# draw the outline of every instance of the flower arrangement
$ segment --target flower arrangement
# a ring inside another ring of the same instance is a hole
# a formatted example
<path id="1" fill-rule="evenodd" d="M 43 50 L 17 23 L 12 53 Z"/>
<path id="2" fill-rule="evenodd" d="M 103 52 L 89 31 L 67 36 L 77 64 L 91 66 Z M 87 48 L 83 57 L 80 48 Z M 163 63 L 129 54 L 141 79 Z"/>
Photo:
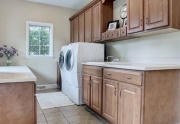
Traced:
<path id="1" fill-rule="evenodd" d="M 18 52 L 13 46 L 10 48 L 7 47 L 7 45 L 3 45 L 3 47 L 0 47 L 0 57 L 1 59 L 4 55 L 7 59 L 7 66 L 8 64 L 11 65 L 11 61 L 10 63 L 11 58 L 15 55 L 19 56 L 18 53 Z"/>

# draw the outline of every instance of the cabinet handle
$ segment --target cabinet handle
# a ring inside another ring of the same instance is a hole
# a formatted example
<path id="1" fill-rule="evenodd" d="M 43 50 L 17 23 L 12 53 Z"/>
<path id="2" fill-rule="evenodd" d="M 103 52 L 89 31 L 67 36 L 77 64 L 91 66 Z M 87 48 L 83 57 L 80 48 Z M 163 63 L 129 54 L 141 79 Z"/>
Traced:
<path id="1" fill-rule="evenodd" d="M 114 94 L 116 97 L 116 86 L 115 88 Z"/>
<path id="2" fill-rule="evenodd" d="M 120 89 L 119 94 L 121 97 L 121 91 Z"/>
<path id="3" fill-rule="evenodd" d="M 142 27 L 143 23 L 142 18 L 140 21 L 140 24 Z"/>
<path id="4" fill-rule="evenodd" d="M 150 19 L 146 18 L 146 24 L 149 25 L 149 20 Z"/>

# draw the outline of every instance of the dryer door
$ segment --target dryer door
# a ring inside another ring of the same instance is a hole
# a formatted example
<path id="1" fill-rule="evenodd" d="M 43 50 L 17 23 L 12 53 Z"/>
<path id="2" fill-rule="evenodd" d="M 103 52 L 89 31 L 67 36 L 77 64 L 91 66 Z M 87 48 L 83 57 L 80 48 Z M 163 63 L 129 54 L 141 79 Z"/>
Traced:
<path id="1" fill-rule="evenodd" d="M 59 64 L 61 71 L 64 67 L 65 61 L 64 52 L 62 50 L 59 57 Z"/>
<path id="2" fill-rule="evenodd" d="M 68 50 L 66 54 L 66 59 L 65 64 L 66 62 L 66 67 L 67 71 L 71 71 L 74 65 L 74 55 L 72 50 Z"/>

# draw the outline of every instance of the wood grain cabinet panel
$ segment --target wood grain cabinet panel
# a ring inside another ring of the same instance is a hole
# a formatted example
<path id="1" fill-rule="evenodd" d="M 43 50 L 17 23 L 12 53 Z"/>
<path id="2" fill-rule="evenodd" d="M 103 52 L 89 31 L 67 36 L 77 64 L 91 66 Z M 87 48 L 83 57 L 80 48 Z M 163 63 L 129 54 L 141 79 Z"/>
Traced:
<path id="1" fill-rule="evenodd" d="M 1 83 L 0 86 L 0 124 L 35 124 L 37 123 L 36 116 L 36 104 L 35 94 L 36 92 L 35 87 L 35 83 L 33 82 L 14 82 L 12 83 Z"/>
<path id="2" fill-rule="evenodd" d="M 74 19 L 73 24 L 73 42 L 78 42 L 79 40 L 79 18 L 78 17 Z"/>
<path id="3" fill-rule="evenodd" d="M 74 26 L 73 19 L 70 23 L 70 36 L 71 34 L 70 39 L 70 43 L 73 43 L 74 41 L 73 32 L 74 28 L 73 30 Z"/>
<path id="4" fill-rule="evenodd" d="M 102 113 L 103 117 L 107 119 L 107 120 L 113 124 L 117 124 L 117 116 L 118 112 L 117 114 L 118 110 L 117 112 L 118 105 L 117 102 L 118 97 L 117 96 L 118 86 L 118 82 L 116 81 L 104 79 L 103 82 L 103 106 Z"/>
<path id="5" fill-rule="evenodd" d="M 90 95 L 91 91 L 89 90 L 91 90 L 90 86 L 90 82 L 91 78 L 90 75 L 84 74 L 83 75 L 82 88 L 83 90 L 82 95 L 82 99 L 84 103 L 88 106 L 90 106 L 90 101 L 91 93 Z"/>
<path id="6" fill-rule="evenodd" d="M 102 79 L 101 77 L 91 76 L 91 108 L 99 114 L 101 114 L 102 108 L 101 103 L 102 105 Z"/>
<path id="7" fill-rule="evenodd" d="M 108 22 L 112 21 L 113 19 L 113 4 L 114 0 L 96 0 L 92 1 L 87 5 L 71 17 L 69 20 L 72 21 L 76 18 L 79 17 L 79 21 L 81 16 L 83 12 L 84 14 L 84 41 L 87 42 L 97 42 L 101 41 L 102 37 L 102 32 L 105 32 L 107 30 L 107 26 Z M 82 32 L 81 34 L 82 29 L 81 24 L 79 27 L 79 38 L 80 42 L 83 34 Z"/>
<path id="8" fill-rule="evenodd" d="M 144 0 L 145 2 L 145 23 L 146 21 L 145 28 L 146 30 L 149 29 L 157 28 L 165 26 L 167 26 L 170 24 L 168 23 L 169 17 L 169 0 Z"/>
<path id="9" fill-rule="evenodd" d="M 128 11 L 128 17 L 127 21 L 128 19 L 127 26 L 127 32 L 130 33 L 143 31 L 144 24 L 143 23 L 143 0 L 127 0 L 128 9 L 127 13 Z"/>
<path id="10" fill-rule="evenodd" d="M 118 124 L 140 124 L 141 122 L 141 88 L 136 87 L 128 85 L 122 84 L 120 86 L 119 84 L 119 89 L 118 106 Z"/>
<path id="11" fill-rule="evenodd" d="M 92 42 L 92 37 L 91 39 L 92 31 L 92 27 L 91 29 L 92 23 L 92 9 L 91 8 L 86 11 L 85 12 L 85 42 Z"/>
<path id="12" fill-rule="evenodd" d="M 97 4 L 92 7 L 92 40 L 93 42 L 101 40 L 101 33 L 102 35 L 101 26 L 101 15 L 102 17 L 101 12 L 101 2 L 98 2 Z"/>
<path id="13" fill-rule="evenodd" d="M 84 13 L 82 13 L 79 17 L 79 42 L 84 42 Z"/>

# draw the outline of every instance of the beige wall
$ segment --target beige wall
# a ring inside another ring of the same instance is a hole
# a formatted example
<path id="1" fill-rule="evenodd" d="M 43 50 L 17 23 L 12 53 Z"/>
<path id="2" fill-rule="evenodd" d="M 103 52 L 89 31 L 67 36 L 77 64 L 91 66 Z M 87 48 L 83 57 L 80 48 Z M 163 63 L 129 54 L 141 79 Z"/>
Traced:
<path id="1" fill-rule="evenodd" d="M 127 62 L 142 63 L 149 63 L 168 64 L 180 64 L 180 31 L 178 32 L 177 32 L 166 34 L 159 35 L 146 37 L 128 40 L 111 43 L 106 43 L 106 55 L 111 55 L 122 58 L 121 59 L 121 61 Z M 120 19 L 119 14 L 120 9 L 125 3 L 125 1 L 121 0 L 116 0 L 114 3 L 114 20 Z"/>
<path id="2" fill-rule="evenodd" d="M 30 2 L 26 2 L 25 0 L 1 0 L 0 3 L 0 46 L 4 44 L 6 44 L 10 46 L 13 46 L 19 50 L 19 57 L 14 57 L 13 61 L 13 65 L 28 65 L 32 70 L 37 77 L 38 79 L 37 84 L 39 85 L 50 84 L 55 84 L 56 82 L 56 63 L 58 60 L 59 55 L 60 51 L 62 45 L 65 45 L 69 43 L 70 39 L 70 30 L 69 17 L 73 15 L 76 11 L 76 10 L 60 7 L 53 6 L 42 4 Z M 52 23 L 54 27 L 54 34 L 53 38 L 54 42 L 54 58 L 42 58 L 26 59 L 26 21 L 36 21 L 41 22 Z M 0 60 L 0 66 L 5 65 L 5 60 L 1 59 Z"/>

